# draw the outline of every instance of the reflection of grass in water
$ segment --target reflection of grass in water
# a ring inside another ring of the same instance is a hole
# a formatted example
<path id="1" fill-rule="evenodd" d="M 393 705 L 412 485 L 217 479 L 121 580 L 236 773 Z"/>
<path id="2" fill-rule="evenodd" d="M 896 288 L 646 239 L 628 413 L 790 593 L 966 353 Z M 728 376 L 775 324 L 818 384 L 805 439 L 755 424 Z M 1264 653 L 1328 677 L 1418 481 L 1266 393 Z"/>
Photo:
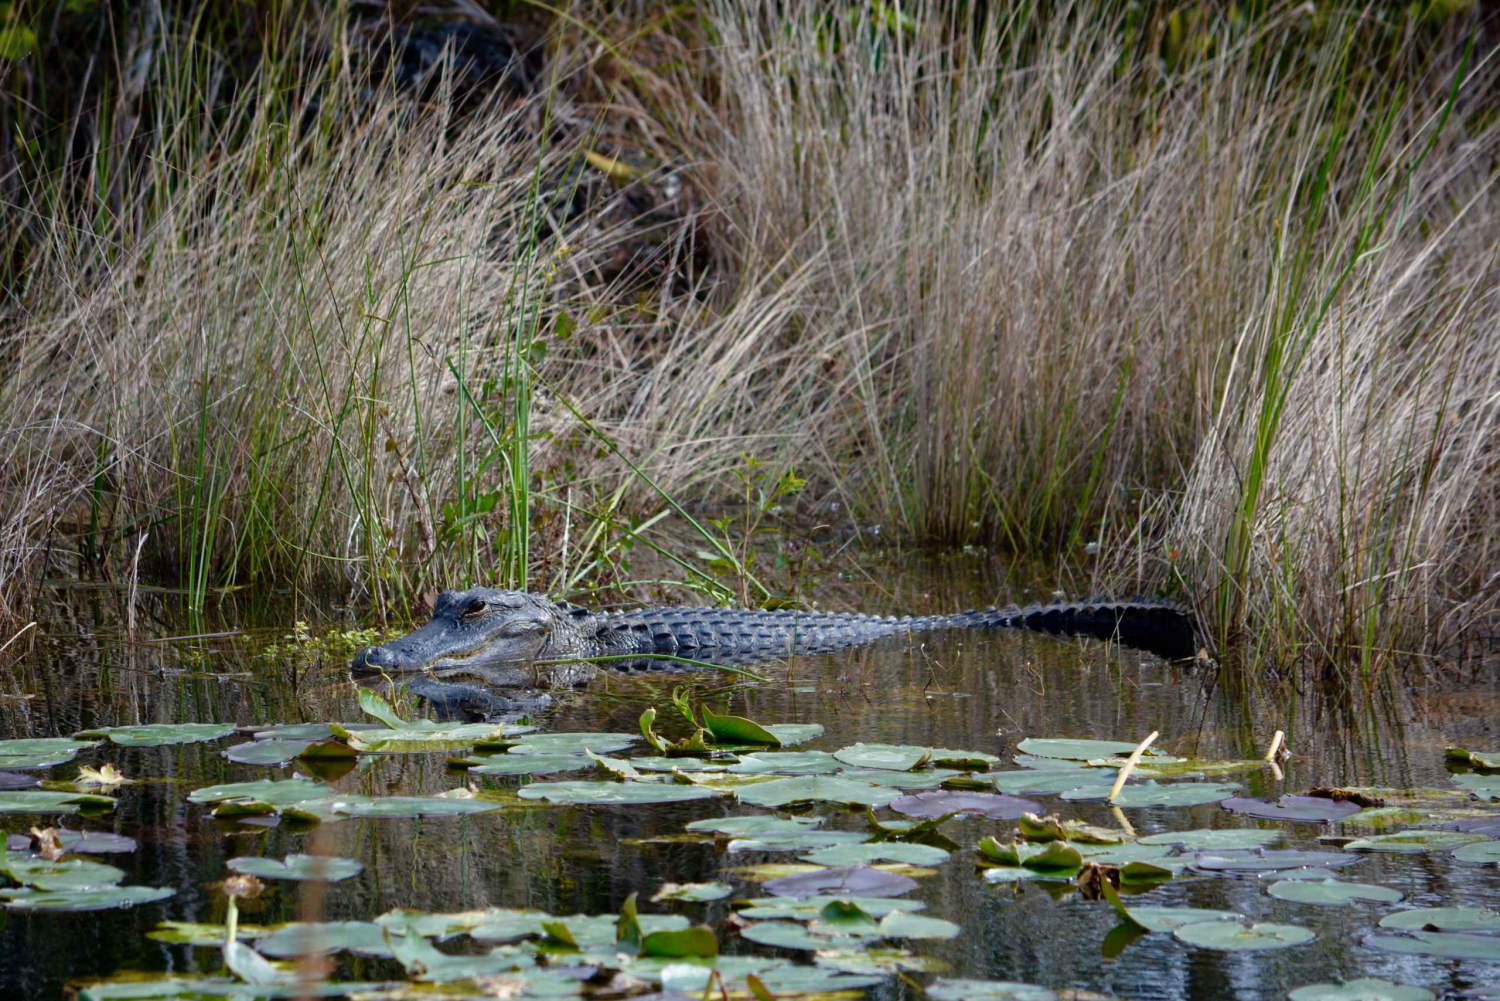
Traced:
<path id="1" fill-rule="evenodd" d="M 918 5 L 905 26 L 864 6 L 709 6 L 710 47 L 686 18 L 631 25 L 596 9 L 561 27 L 548 83 L 527 107 L 496 103 L 454 120 L 441 94 L 417 107 L 301 37 L 277 37 L 244 83 L 225 96 L 221 19 L 175 23 L 141 64 L 150 113 L 122 160 L 115 144 L 61 167 L 61 151 L 38 146 L 15 194 L 28 271 L 5 315 L 13 335 L 0 383 L 0 602 L 14 614 L 28 606 L 21 589 L 61 526 L 95 562 L 149 533 L 155 564 L 203 596 L 226 582 L 348 576 L 398 615 L 428 586 L 474 580 L 557 589 L 604 587 L 630 578 L 633 547 L 659 545 L 638 514 L 663 498 L 754 497 L 747 470 L 780 484 L 793 461 L 812 494 L 899 531 L 1084 559 L 1088 589 L 1167 590 L 1193 598 L 1223 651 L 1249 640 L 1252 663 L 1305 661 L 1367 676 L 1401 653 L 1444 645 L 1497 608 L 1497 340 L 1488 322 L 1495 221 L 1484 209 L 1499 124 L 1469 103 L 1492 69 L 1465 83 L 1457 51 L 1417 21 L 1391 32 L 1337 12 L 1175 16 L 1170 28 L 1067 11 L 974 25 Z M 622 135 L 609 111 L 583 129 L 557 123 L 580 103 L 636 108 L 623 156 L 694 194 L 681 221 L 649 236 L 686 260 L 699 240 L 712 240 L 713 269 L 599 277 L 641 231 L 562 211 L 596 137 Z M 670 551 L 698 590 L 755 600 L 758 510 Z M 36 135 L 119 136 L 113 100 Z M 587 61 L 601 39 L 623 73 Z M 714 51 L 714 66 L 661 55 Z"/>

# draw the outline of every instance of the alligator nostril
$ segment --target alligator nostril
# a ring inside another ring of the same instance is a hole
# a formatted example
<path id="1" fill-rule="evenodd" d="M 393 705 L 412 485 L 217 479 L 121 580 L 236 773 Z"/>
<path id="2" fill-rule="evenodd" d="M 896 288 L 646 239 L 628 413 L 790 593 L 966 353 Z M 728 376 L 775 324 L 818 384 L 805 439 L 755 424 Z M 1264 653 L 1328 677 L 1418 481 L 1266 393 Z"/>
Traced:
<path id="1" fill-rule="evenodd" d="M 392 666 L 394 661 L 390 651 L 383 647 L 371 646 L 363 649 L 354 657 L 352 666 L 356 669 L 375 670 Z"/>

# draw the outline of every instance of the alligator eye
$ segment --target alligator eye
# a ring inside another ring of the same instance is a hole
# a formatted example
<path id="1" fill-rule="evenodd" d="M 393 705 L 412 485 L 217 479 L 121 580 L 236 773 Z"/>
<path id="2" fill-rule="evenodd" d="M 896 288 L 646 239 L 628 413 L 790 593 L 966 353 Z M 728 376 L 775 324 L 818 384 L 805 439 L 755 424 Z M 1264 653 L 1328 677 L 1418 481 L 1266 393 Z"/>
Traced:
<path id="1" fill-rule="evenodd" d="M 461 614 L 461 618 L 466 620 L 476 618 L 483 615 L 488 609 L 488 603 L 481 599 L 471 599 L 462 610 Z"/>

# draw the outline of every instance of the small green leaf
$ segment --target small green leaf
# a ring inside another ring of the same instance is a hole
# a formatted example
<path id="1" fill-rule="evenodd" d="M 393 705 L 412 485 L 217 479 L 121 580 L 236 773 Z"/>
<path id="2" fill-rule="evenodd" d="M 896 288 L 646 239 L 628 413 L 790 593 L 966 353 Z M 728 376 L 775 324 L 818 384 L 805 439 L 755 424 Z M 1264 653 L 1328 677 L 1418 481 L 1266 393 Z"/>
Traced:
<path id="1" fill-rule="evenodd" d="M 671 931 L 657 931 L 646 935 L 641 944 L 640 955 L 648 957 L 712 957 L 718 955 L 718 941 L 712 929 L 704 925 L 696 925 L 687 929 Z"/>
<path id="2" fill-rule="evenodd" d="M 356 693 L 361 709 L 368 715 L 376 719 L 392 730 L 402 730 L 409 724 L 397 714 L 388 700 L 378 693 L 366 688 L 359 688 Z"/>
<path id="3" fill-rule="evenodd" d="M 782 742 L 778 736 L 766 728 L 751 720 L 731 715 L 717 715 L 706 704 L 700 707 L 704 727 L 713 735 L 716 744 L 757 744 L 775 746 L 781 746 Z"/>

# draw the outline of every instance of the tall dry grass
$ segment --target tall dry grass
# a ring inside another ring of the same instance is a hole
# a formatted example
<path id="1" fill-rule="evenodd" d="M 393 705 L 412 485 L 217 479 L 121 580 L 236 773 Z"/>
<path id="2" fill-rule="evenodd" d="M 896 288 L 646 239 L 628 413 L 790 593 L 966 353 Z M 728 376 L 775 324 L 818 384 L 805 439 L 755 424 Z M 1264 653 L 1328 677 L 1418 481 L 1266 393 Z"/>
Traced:
<path id="1" fill-rule="evenodd" d="M 977 23 L 936 4 L 909 8 L 710 3 L 701 22 L 663 19 L 630 29 L 595 13 L 565 23 L 549 45 L 550 80 L 538 95 L 457 114 L 444 99 L 419 101 L 362 73 L 342 24 L 319 25 L 230 94 L 207 85 L 226 70 L 184 25 L 164 29 L 137 169 L 115 176 L 105 156 L 31 176 L 12 209 L 38 237 L 0 329 L 1 597 L 16 614 L 42 559 L 126 559 L 143 533 L 156 564 L 203 595 L 225 583 L 340 575 L 385 599 L 436 583 L 481 579 L 566 589 L 628 576 L 624 548 L 654 542 L 638 521 L 665 501 L 738 496 L 743 453 L 807 476 L 810 496 L 917 536 L 1059 554 L 1077 589 L 1161 590 L 1194 602 L 1219 649 L 1358 672 L 1459 641 L 1500 607 L 1496 426 L 1500 395 L 1492 188 L 1500 130 L 1484 103 L 1494 72 L 1482 47 L 1466 60 L 1462 22 L 1441 43 L 1384 32 L 1373 8 L 1200 22 L 1171 52 L 1105 4 L 1079 3 Z M 598 147 L 645 170 L 639 184 L 688 193 L 683 210 L 643 219 L 582 155 Z M 603 192 L 583 215 L 568 211 L 579 182 Z M 674 551 L 687 577 L 707 585 L 711 565 Z"/>

